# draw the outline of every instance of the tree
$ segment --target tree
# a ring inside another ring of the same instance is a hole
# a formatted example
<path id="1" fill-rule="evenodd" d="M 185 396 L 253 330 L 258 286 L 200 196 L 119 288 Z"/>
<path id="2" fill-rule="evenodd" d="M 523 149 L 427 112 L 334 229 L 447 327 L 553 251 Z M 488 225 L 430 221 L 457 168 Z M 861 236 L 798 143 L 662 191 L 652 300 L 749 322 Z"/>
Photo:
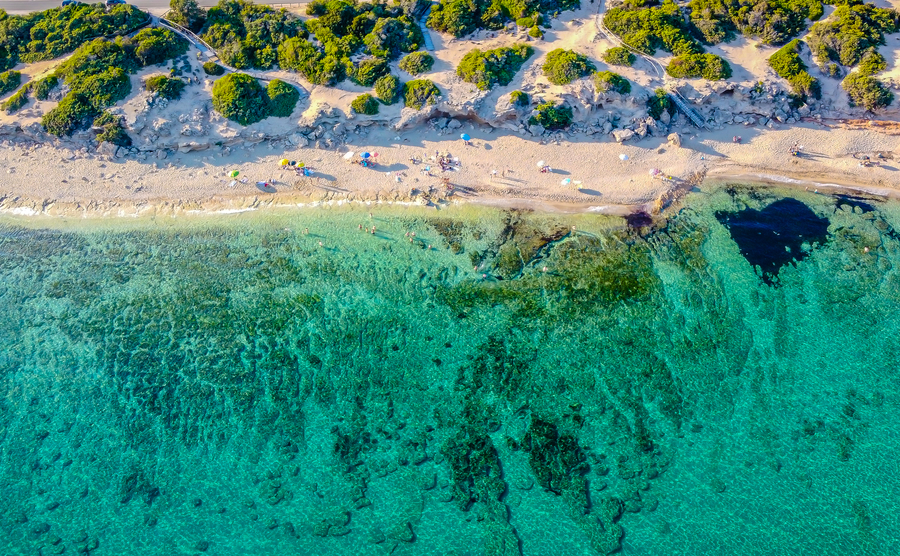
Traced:
<path id="1" fill-rule="evenodd" d="M 585 56 L 570 50 L 557 49 L 548 53 L 542 69 L 544 74 L 550 82 L 556 85 L 564 85 L 570 83 L 576 79 L 586 76 L 597 69 L 593 63 L 588 60 Z"/>
<path id="2" fill-rule="evenodd" d="M 379 109 L 379 105 L 376 99 L 369 94 L 366 93 L 359 96 L 351 102 L 351 107 L 356 114 L 371 115 L 378 114 Z"/>
<path id="3" fill-rule="evenodd" d="M 293 86 L 285 82 L 278 79 L 273 79 L 267 87 L 267 93 L 270 103 L 270 114 L 275 117 L 289 117 L 293 112 L 299 99 L 300 95 L 299 91 Z"/>
<path id="4" fill-rule="evenodd" d="M 170 0 L 170 11 L 168 14 L 168 19 L 189 29 L 194 32 L 198 32 L 203 26 L 206 20 L 206 11 L 198 5 L 197 0 Z"/>
<path id="5" fill-rule="evenodd" d="M 260 121 L 269 116 L 269 98 L 265 91 L 257 80 L 249 75 L 241 73 L 232 73 L 222 77 L 215 82 L 212 89 L 212 98 L 213 108 L 225 117 L 242 125 L 249 125 Z"/>

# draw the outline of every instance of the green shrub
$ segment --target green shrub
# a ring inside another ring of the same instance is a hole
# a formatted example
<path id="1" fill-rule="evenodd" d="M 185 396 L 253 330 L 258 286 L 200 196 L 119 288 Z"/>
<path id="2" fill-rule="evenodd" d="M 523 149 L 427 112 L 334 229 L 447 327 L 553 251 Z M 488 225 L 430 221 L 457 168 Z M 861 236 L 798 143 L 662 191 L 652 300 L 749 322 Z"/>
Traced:
<path id="1" fill-rule="evenodd" d="M 50 92 L 58 86 L 59 80 L 55 74 L 52 74 L 39 80 L 35 81 L 31 89 L 34 95 L 37 100 L 46 100 L 49 96 Z"/>
<path id="2" fill-rule="evenodd" d="M 732 71 L 727 61 L 716 55 L 707 53 L 705 54 L 686 54 L 674 57 L 666 68 L 666 72 L 673 77 L 680 78 L 703 78 L 709 80 L 721 80 L 731 77 Z"/>
<path id="3" fill-rule="evenodd" d="M 170 100 L 174 100 L 180 97 L 183 90 L 186 85 L 184 81 L 178 78 L 171 78 L 161 75 L 157 75 L 149 78 L 144 82 L 145 89 L 151 92 L 155 92 L 161 97 Z"/>
<path id="4" fill-rule="evenodd" d="M 148 15 L 132 5 L 117 5 L 107 10 L 103 3 L 74 5 L 21 15 L 7 15 L 4 11 L 0 17 L 0 71 L 8 69 L 20 62 L 30 63 L 56 58 L 74 50 L 94 37 L 122 34 L 135 28 L 148 19 Z"/>
<path id="5" fill-rule="evenodd" d="M 148 28 L 140 31 L 128 42 L 134 49 L 134 55 L 143 66 L 155 65 L 184 54 L 188 48 L 188 43 L 178 35 L 168 29 L 158 28 Z"/>
<path id="6" fill-rule="evenodd" d="M 363 42 L 373 56 L 382 57 L 392 61 L 404 52 L 412 52 L 420 48 L 424 41 L 421 29 L 417 23 L 408 17 L 402 16 L 395 18 L 379 18 L 370 33 L 363 38 Z"/>
<path id="7" fill-rule="evenodd" d="M 456 72 L 458 76 L 466 82 L 473 83 L 481 90 L 489 90 L 493 85 L 498 83 L 503 86 L 508 85 L 524 63 L 533 54 L 533 50 L 530 46 L 523 44 L 516 44 L 511 47 L 503 47 L 483 52 L 477 49 L 473 49 L 462 58 Z"/>
<path id="8" fill-rule="evenodd" d="M 131 81 L 127 73 L 122 68 L 112 67 L 102 72 L 89 75 L 81 75 L 69 83 L 71 89 L 69 94 L 74 94 L 80 96 L 89 102 L 99 111 L 112 105 L 128 96 L 131 91 Z"/>
<path id="9" fill-rule="evenodd" d="M 532 26 L 529 30 L 528 35 L 534 38 L 539 39 L 543 38 L 544 34 L 542 30 L 537 26 L 535 25 L 536 26 Z"/>
<path id="10" fill-rule="evenodd" d="M 730 41 L 738 32 L 746 36 L 757 37 L 762 43 L 777 45 L 784 43 L 804 30 L 807 20 L 815 21 L 823 15 L 822 3 L 818 0 L 692 0 L 688 5 L 691 23 L 696 32 L 707 45 Z"/>
<path id="11" fill-rule="evenodd" d="M 432 69 L 434 62 L 434 58 L 426 52 L 418 51 L 409 54 L 402 58 L 399 64 L 400 68 L 413 76 L 428 72 Z"/>
<path id="12" fill-rule="evenodd" d="M 411 81 L 404 84 L 403 89 L 404 100 L 406 106 L 420 110 L 427 104 L 435 104 L 441 93 L 437 86 L 430 80 L 421 79 Z"/>
<path id="13" fill-rule="evenodd" d="M 857 106 L 861 106 L 870 111 L 874 111 L 887 106 L 891 104 L 894 98 L 893 93 L 889 90 L 878 80 L 868 75 L 862 74 L 858 72 L 853 72 L 846 77 L 842 83 L 842 87 L 848 94 L 852 103 Z"/>
<path id="14" fill-rule="evenodd" d="M 521 90 L 517 90 L 510 93 L 510 103 L 515 106 L 527 106 L 530 104 L 530 100 L 527 94 Z"/>
<path id="15" fill-rule="evenodd" d="M 29 82 L 6 100 L 0 107 L 8 114 L 14 113 L 21 109 L 28 101 L 28 94 L 33 85 L 33 82 Z"/>
<path id="16" fill-rule="evenodd" d="M 804 97 L 811 96 L 817 99 L 821 97 L 821 88 L 819 82 L 806 71 L 807 67 L 800 56 L 802 49 L 802 44 L 799 40 L 794 39 L 775 52 L 769 59 L 768 63 L 779 76 L 788 80 L 792 87 L 794 93 Z"/>
<path id="17" fill-rule="evenodd" d="M 317 49 L 310 41 L 300 38 L 292 38 L 281 44 L 278 48 L 278 63 L 282 68 L 297 71 L 313 84 L 319 85 L 332 86 L 343 79 L 345 74 L 345 67 L 336 56 L 325 54 Z"/>
<path id="18" fill-rule="evenodd" d="M 626 0 L 623 4 L 608 10 L 604 16 L 603 21 L 607 28 L 620 37 L 625 44 L 648 55 L 653 55 L 658 48 L 677 55 L 702 52 L 702 47 L 690 33 L 679 6 L 671 0 L 664 0 L 657 6 L 646 0 Z"/>
<path id="19" fill-rule="evenodd" d="M 293 112 L 300 97 L 300 92 L 293 86 L 283 81 L 274 78 L 268 85 L 266 90 L 270 105 L 270 115 L 276 117 L 289 117 Z"/>
<path id="20" fill-rule="evenodd" d="M 572 107 L 557 105 L 552 102 L 546 102 L 537 106 L 534 114 L 529 120 L 529 125 L 540 125 L 546 129 L 558 129 L 566 127 L 571 124 L 573 117 Z"/>
<path id="21" fill-rule="evenodd" d="M 264 89 L 256 79 L 246 74 L 240 73 L 232 73 L 224 76 L 215 81 L 212 90 L 212 105 L 223 116 L 242 125 L 249 125 L 265 119 L 269 114 L 269 100 Z"/>
<path id="22" fill-rule="evenodd" d="M 21 72 L 11 70 L 0 73 L 0 95 L 3 95 L 18 88 L 21 83 Z"/>
<path id="23" fill-rule="evenodd" d="M 625 47 L 613 47 L 604 52 L 602 56 L 603 61 L 611 65 L 631 67 L 636 60 L 636 56 Z"/>
<path id="24" fill-rule="evenodd" d="M 649 115 L 656 120 L 660 120 L 663 111 L 667 111 L 671 117 L 674 115 L 676 110 L 674 103 L 670 98 L 665 90 L 659 87 L 648 100 L 647 104 Z"/>
<path id="25" fill-rule="evenodd" d="M 99 113 L 93 104 L 80 95 L 70 93 L 65 96 L 56 107 L 42 116 L 42 124 L 48 133 L 59 136 L 69 136 L 75 131 L 88 125 Z"/>
<path id="26" fill-rule="evenodd" d="M 894 33 L 900 29 L 900 14 L 895 10 L 878 8 L 871 4 L 857 4 L 853 5 L 847 4 L 839 5 L 834 12 L 827 20 L 816 23 L 810 31 L 807 41 L 819 64 L 824 66 L 829 62 L 836 62 L 846 66 L 853 66 L 859 63 L 865 53 L 878 46 L 885 44 L 884 33 Z"/>
<path id="27" fill-rule="evenodd" d="M 521 28 L 529 28 L 534 27 L 535 23 L 533 19 L 529 17 L 523 17 L 525 18 L 520 18 L 516 20 L 516 25 Z"/>
<path id="28" fill-rule="evenodd" d="M 631 91 L 631 85 L 629 81 L 620 75 L 610 71 L 602 71 L 594 74 L 594 79 L 595 87 L 598 92 L 612 92 L 622 94 L 629 94 Z"/>
<path id="29" fill-rule="evenodd" d="M 374 87 L 375 93 L 379 100 L 388 105 L 394 104 L 398 100 L 402 90 L 401 84 L 399 78 L 393 75 L 386 75 L 376 80 Z"/>
<path id="30" fill-rule="evenodd" d="M 268 69 L 278 63 L 280 47 L 287 41 L 294 38 L 308 38 L 308 32 L 303 22 L 296 16 L 283 9 L 275 10 L 268 6 L 253 3 L 246 0 L 220 0 L 216 6 L 208 10 L 206 21 L 201 32 L 201 37 L 215 49 L 225 64 L 241 69 L 248 68 Z"/>
<path id="31" fill-rule="evenodd" d="M 215 76 L 219 76 L 225 74 L 225 68 L 214 62 L 209 61 L 204 63 L 202 67 L 204 71 L 207 75 Z"/>
<path id="32" fill-rule="evenodd" d="M 347 67 L 347 73 L 351 80 L 356 83 L 363 86 L 370 87 L 381 77 L 389 73 L 390 69 L 387 61 L 382 58 L 369 58 L 356 63 L 350 63 Z"/>
<path id="33" fill-rule="evenodd" d="M 85 44 L 77 49 L 70 58 L 60 64 L 55 71 L 56 75 L 63 78 L 70 85 L 86 75 L 101 73 L 113 67 L 120 68 L 127 72 L 134 72 L 140 67 L 138 62 L 121 42 L 114 42 L 101 39 L 96 39 Z"/>
<path id="34" fill-rule="evenodd" d="M 356 114 L 371 115 L 379 114 L 379 102 L 371 95 L 367 93 L 359 96 L 351 102 L 351 107 Z"/>
<path id="35" fill-rule="evenodd" d="M 123 118 L 112 114 L 107 111 L 103 111 L 93 122 L 93 126 L 102 128 L 102 130 L 96 137 L 97 143 L 107 142 L 124 147 L 132 145 L 132 140 L 125 130 Z"/>
<path id="36" fill-rule="evenodd" d="M 859 63 L 858 70 L 862 75 L 873 75 L 879 73 L 887 68 L 887 63 L 884 57 L 876 49 L 871 49 L 865 53 Z"/>
<path id="37" fill-rule="evenodd" d="M 206 11 L 198 5 L 197 0 L 170 0 L 170 10 L 166 16 L 169 20 L 189 29 L 194 32 L 198 32 L 203 26 L 206 20 Z"/>
<path id="38" fill-rule="evenodd" d="M 547 19 L 540 14 L 556 14 L 562 11 L 578 9 L 580 5 L 580 0 L 441 0 L 440 4 L 434 6 L 428 18 L 427 25 L 434 30 L 450 34 L 456 37 L 461 37 L 480 29 L 502 29 L 507 21 L 516 21 L 520 27 L 532 27 Z"/>
<path id="39" fill-rule="evenodd" d="M 593 63 L 588 60 L 586 56 L 567 50 L 561 49 L 557 49 L 548 53 L 542 69 L 544 74 L 550 82 L 556 85 L 565 85 L 579 78 L 586 76 L 597 69 Z"/>

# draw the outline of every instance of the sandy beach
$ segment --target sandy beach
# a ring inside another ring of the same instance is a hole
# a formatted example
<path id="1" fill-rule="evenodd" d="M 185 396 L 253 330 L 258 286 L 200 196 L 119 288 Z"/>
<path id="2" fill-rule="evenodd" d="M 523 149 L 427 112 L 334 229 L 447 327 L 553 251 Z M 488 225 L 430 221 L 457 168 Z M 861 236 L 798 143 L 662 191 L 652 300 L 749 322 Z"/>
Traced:
<path id="1" fill-rule="evenodd" d="M 217 212 L 343 200 L 352 201 L 442 204 L 456 202 L 474 202 L 544 210 L 613 212 L 656 211 L 668 204 L 674 191 L 685 190 L 707 178 L 804 184 L 831 183 L 883 194 L 900 190 L 900 173 L 893 159 L 900 138 L 871 129 L 850 129 L 846 126 L 803 123 L 780 129 L 762 130 L 739 126 L 683 137 L 680 148 L 661 138 L 648 138 L 637 144 L 584 140 L 534 141 L 481 126 L 467 125 L 460 129 L 473 137 L 471 146 L 433 130 L 400 132 L 384 129 L 334 151 L 310 148 L 280 150 L 267 143 L 236 149 L 222 147 L 171 156 L 167 160 L 138 161 L 45 146 L 9 146 L 0 153 L 0 210 L 18 215 L 115 216 Z M 347 151 L 379 153 L 374 169 L 350 163 L 345 157 Z M 446 173 L 428 159 L 437 152 L 451 154 L 461 165 Z M 278 166 L 282 158 L 303 162 L 314 170 L 312 177 L 298 177 L 294 171 Z M 667 182 L 649 175 L 654 168 L 676 179 Z M 881 153 L 880 165 L 860 166 L 862 156 L 876 160 Z M 803 147 L 801 157 L 790 156 L 788 148 L 796 143 Z M 553 171 L 541 174 L 536 162 L 544 161 Z M 454 186 L 452 192 L 445 188 L 443 176 Z M 235 181 L 227 175 L 234 170 L 241 172 Z M 424 161 L 416 165 L 410 160 L 413 156 Z M 731 140 L 738 134 L 742 140 L 738 145 Z"/>

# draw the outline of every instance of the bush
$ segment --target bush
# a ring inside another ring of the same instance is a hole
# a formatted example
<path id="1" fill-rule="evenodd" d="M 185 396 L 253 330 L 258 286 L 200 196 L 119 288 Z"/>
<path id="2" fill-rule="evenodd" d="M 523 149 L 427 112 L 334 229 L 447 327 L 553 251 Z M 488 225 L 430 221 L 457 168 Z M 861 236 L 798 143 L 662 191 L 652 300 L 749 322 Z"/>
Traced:
<path id="1" fill-rule="evenodd" d="M 847 76 L 842 83 L 842 87 L 848 94 L 852 103 L 857 106 L 863 106 L 866 110 L 873 111 L 888 106 L 893 101 L 894 97 L 893 93 L 889 90 L 878 80 L 868 75 L 862 74 L 858 72 L 854 72 Z"/>
<path id="2" fill-rule="evenodd" d="M 50 92 L 58 86 L 59 81 L 55 74 L 53 74 L 34 82 L 31 88 L 34 95 L 37 100 L 46 100 L 49 96 Z"/>
<path id="3" fill-rule="evenodd" d="M 606 63 L 611 65 L 631 67 L 636 60 L 636 56 L 625 47 L 613 47 L 603 53 L 602 58 Z"/>
<path id="4" fill-rule="evenodd" d="M 198 5 L 197 0 L 170 0 L 170 10 L 166 16 L 169 20 L 189 29 L 194 32 L 198 32 L 203 26 L 206 20 L 206 11 Z"/>
<path id="5" fill-rule="evenodd" d="M 795 94 L 801 95 L 802 97 L 811 96 L 817 99 L 821 97 L 821 88 L 819 82 L 806 71 L 807 67 L 800 56 L 803 44 L 796 39 L 791 41 L 777 51 L 769 58 L 768 63 L 779 76 L 788 80 Z"/>
<path id="6" fill-rule="evenodd" d="M 79 73 L 79 78 L 72 80 L 69 84 L 71 88 L 69 93 L 80 96 L 88 101 L 99 111 L 112 105 L 128 96 L 131 91 L 131 81 L 127 73 L 122 68 L 112 67 L 102 72 L 85 76 Z"/>
<path id="7" fill-rule="evenodd" d="M 388 105 L 394 104 L 399 98 L 401 91 L 401 84 L 399 78 L 393 75 L 386 75 L 376 80 L 374 87 L 375 93 L 379 100 Z"/>
<path id="8" fill-rule="evenodd" d="M 134 47 L 134 54 L 143 66 L 155 65 L 184 54 L 188 48 L 188 43 L 178 35 L 168 29 L 156 28 L 148 28 L 140 31 L 129 41 L 129 45 Z"/>
<path id="9" fill-rule="evenodd" d="M 279 62 L 279 48 L 287 41 L 294 38 L 308 38 L 308 32 L 303 22 L 296 16 L 282 9 L 276 11 L 268 6 L 254 4 L 245 0 L 220 0 L 216 6 L 208 10 L 206 21 L 201 32 L 201 37 L 217 50 L 220 57 L 226 64 L 241 69 L 248 68 L 269 69 Z"/>
<path id="10" fill-rule="evenodd" d="M 266 90 L 270 106 L 270 115 L 276 117 L 289 117 L 293 112 L 300 97 L 300 92 L 293 86 L 283 81 L 274 78 L 268 85 Z"/>
<path id="11" fill-rule="evenodd" d="M 570 125 L 573 117 L 573 113 L 571 107 L 553 104 L 553 102 L 546 102 L 537 106 L 534 114 L 529 120 L 529 125 L 539 125 L 547 129 L 559 129 Z"/>
<path id="12" fill-rule="evenodd" d="M 839 5 L 831 16 L 826 20 L 813 25 L 807 41 L 819 64 L 824 66 L 829 62 L 836 62 L 846 66 L 853 66 L 860 62 L 865 53 L 878 46 L 885 44 L 884 33 L 895 33 L 900 27 L 900 14 L 894 10 L 878 8 L 871 4 L 861 4 L 853 5 L 847 4 Z"/>
<path id="13" fill-rule="evenodd" d="M 542 39 L 544 35 L 543 31 L 537 26 L 535 25 L 530 28 L 528 34 L 530 37 L 538 39 Z"/>
<path id="14" fill-rule="evenodd" d="M 184 81 L 178 78 L 171 78 L 161 75 L 157 75 L 149 78 L 144 82 L 145 89 L 151 92 L 155 92 L 161 97 L 170 100 L 174 100 L 180 97 L 183 90 L 186 85 Z"/>
<path id="15" fill-rule="evenodd" d="M 4 11 L 0 17 L 0 71 L 8 69 L 20 62 L 29 63 L 56 58 L 74 50 L 95 37 L 122 34 L 135 28 L 148 19 L 148 15 L 131 5 L 117 5 L 108 10 L 102 3 L 73 5 L 22 15 L 7 15 Z"/>
<path id="16" fill-rule="evenodd" d="M 381 58 L 371 58 L 355 63 L 348 64 L 347 74 L 353 82 L 363 86 L 370 87 L 381 77 L 389 73 L 390 68 L 386 60 Z"/>
<path id="17" fill-rule="evenodd" d="M 113 42 L 102 39 L 96 39 L 85 44 L 77 49 L 70 58 L 60 64 L 55 71 L 56 75 L 63 78 L 70 85 L 86 75 L 101 73 L 113 67 L 120 68 L 127 72 L 134 72 L 140 67 L 138 62 L 124 46 L 121 42 Z"/>
<path id="18" fill-rule="evenodd" d="M 705 43 L 712 44 L 731 41 L 738 32 L 746 36 L 757 37 L 762 43 L 777 45 L 784 43 L 804 30 L 807 19 L 814 21 L 823 16 L 823 6 L 818 0 L 692 0 L 688 5 L 692 27 Z"/>
<path id="19" fill-rule="evenodd" d="M 887 63 L 884 57 L 876 49 L 871 49 L 864 54 L 859 64 L 858 69 L 859 72 L 864 75 L 873 75 L 879 73 L 887 68 Z"/>
<path id="20" fill-rule="evenodd" d="M 322 53 L 310 41 L 300 38 L 291 38 L 278 47 L 278 63 L 282 68 L 297 71 L 313 84 L 331 86 L 342 80 L 344 76 L 344 66 L 336 57 Z"/>
<path id="21" fill-rule="evenodd" d="M 411 52 L 420 48 L 424 41 L 421 29 L 417 23 L 405 16 L 394 18 L 379 18 L 372 31 L 363 38 L 363 43 L 367 46 L 370 53 L 375 56 L 392 60 L 398 57 L 402 52 Z"/>
<path id="22" fill-rule="evenodd" d="M 517 90 L 510 93 L 510 103 L 515 106 L 527 106 L 530 104 L 530 100 L 527 94 L 521 90 Z"/>
<path id="23" fill-rule="evenodd" d="M 687 54 L 674 57 L 666 68 L 666 72 L 673 77 L 680 78 L 703 78 L 709 80 L 721 80 L 731 77 L 732 71 L 727 61 L 716 55 L 707 53 L 705 54 Z"/>
<path id="24" fill-rule="evenodd" d="M 0 73 L 0 95 L 3 95 L 18 88 L 21 83 L 21 73 L 17 71 L 10 71 L 12 70 Z"/>
<path id="25" fill-rule="evenodd" d="M 648 5 L 648 0 L 625 0 L 624 4 L 608 10 L 604 16 L 603 21 L 607 28 L 620 37 L 625 44 L 648 55 L 653 55 L 658 48 L 677 55 L 702 52 L 702 47 L 690 33 L 681 11 L 677 4 L 671 0 L 664 0 L 658 5 Z"/>
<path id="26" fill-rule="evenodd" d="M 473 49 L 462 58 L 456 72 L 458 76 L 466 82 L 473 83 L 481 90 L 489 90 L 493 85 L 498 83 L 503 86 L 508 85 L 524 63 L 533 54 L 533 50 L 530 46 L 523 44 L 516 44 L 511 47 L 503 47 L 483 52 L 477 49 Z"/>
<path id="27" fill-rule="evenodd" d="M 525 18 L 520 18 L 516 20 L 516 25 L 521 28 L 529 28 L 534 27 L 535 23 L 533 19 L 529 17 L 523 17 Z"/>
<path id="28" fill-rule="evenodd" d="M 426 24 L 434 30 L 450 34 L 456 37 L 461 37 L 480 29 L 502 29 L 507 21 L 514 20 L 522 28 L 534 26 L 547 19 L 540 14 L 555 14 L 562 11 L 577 9 L 581 6 L 579 0 L 441 0 L 440 4 L 434 6 Z"/>
<path id="29" fill-rule="evenodd" d="M 426 52 L 417 51 L 407 55 L 399 62 L 399 68 L 414 76 L 430 71 L 432 69 L 434 62 L 434 58 Z"/>
<path id="30" fill-rule="evenodd" d="M 371 95 L 367 93 L 359 96 L 351 102 L 351 107 L 356 114 L 371 115 L 379 114 L 379 102 Z"/>
<path id="31" fill-rule="evenodd" d="M 421 79 L 408 82 L 403 86 L 404 101 L 406 106 L 420 110 L 427 104 L 435 104 L 441 93 L 437 86 L 430 80 Z"/>
<path id="32" fill-rule="evenodd" d="M 102 130 L 96 137 L 97 143 L 107 142 L 124 147 L 132 145 L 132 140 L 125 129 L 122 117 L 114 115 L 104 110 L 93 122 L 93 126 L 102 128 Z"/>
<path id="33" fill-rule="evenodd" d="M 629 94 L 631 91 L 631 85 L 629 81 L 620 75 L 610 71 L 602 71 L 594 74 L 594 81 L 595 87 L 598 92 L 612 92 L 622 94 Z"/>
<path id="34" fill-rule="evenodd" d="M 65 96 L 56 107 L 42 116 L 42 124 L 48 133 L 59 136 L 67 136 L 79 129 L 84 127 L 98 115 L 98 111 L 93 104 L 80 95 L 70 93 Z"/>
<path id="35" fill-rule="evenodd" d="M 647 104 L 649 115 L 656 120 L 660 120 L 663 111 L 667 111 L 670 116 L 674 116 L 676 108 L 673 102 L 669 97 L 666 91 L 659 87 L 648 100 Z"/>
<path id="36" fill-rule="evenodd" d="M 586 56 L 567 50 L 561 49 L 557 49 L 548 53 L 543 68 L 543 72 L 550 82 L 556 85 L 564 85 L 570 83 L 576 79 L 586 76 L 597 69 L 593 63 L 588 60 Z"/>
<path id="37" fill-rule="evenodd" d="M 29 91 L 32 87 L 33 83 L 29 82 L 6 100 L 0 107 L 8 114 L 14 113 L 21 109 L 26 103 L 27 105 Z"/>
<path id="38" fill-rule="evenodd" d="M 212 99 L 213 107 L 223 116 L 242 125 L 249 125 L 265 119 L 269 114 L 269 100 L 263 88 L 255 78 L 243 73 L 232 73 L 219 78 L 214 84 L 212 90 Z"/>
<path id="39" fill-rule="evenodd" d="M 203 64 L 203 68 L 204 72 L 208 75 L 215 76 L 219 76 L 225 74 L 225 68 L 214 62 L 208 61 Z"/>

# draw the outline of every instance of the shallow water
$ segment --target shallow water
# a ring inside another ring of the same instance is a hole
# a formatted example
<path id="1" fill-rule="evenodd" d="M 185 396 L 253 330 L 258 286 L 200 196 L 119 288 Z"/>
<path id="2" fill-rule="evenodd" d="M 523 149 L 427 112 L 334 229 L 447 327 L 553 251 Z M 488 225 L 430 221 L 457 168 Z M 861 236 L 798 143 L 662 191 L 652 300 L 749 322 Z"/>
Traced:
<path id="1" fill-rule="evenodd" d="M 416 208 L 336 208 L 210 218 L 79 223 L 10 220 L 0 224 L 0 531 L 3 554 L 274 554 L 597 555 L 620 549 L 623 554 L 900 554 L 898 364 L 900 235 L 898 203 L 728 185 L 690 195 L 683 209 L 654 231 L 627 229 L 621 220 L 591 216 L 543 215 L 461 207 L 435 213 Z"/>

